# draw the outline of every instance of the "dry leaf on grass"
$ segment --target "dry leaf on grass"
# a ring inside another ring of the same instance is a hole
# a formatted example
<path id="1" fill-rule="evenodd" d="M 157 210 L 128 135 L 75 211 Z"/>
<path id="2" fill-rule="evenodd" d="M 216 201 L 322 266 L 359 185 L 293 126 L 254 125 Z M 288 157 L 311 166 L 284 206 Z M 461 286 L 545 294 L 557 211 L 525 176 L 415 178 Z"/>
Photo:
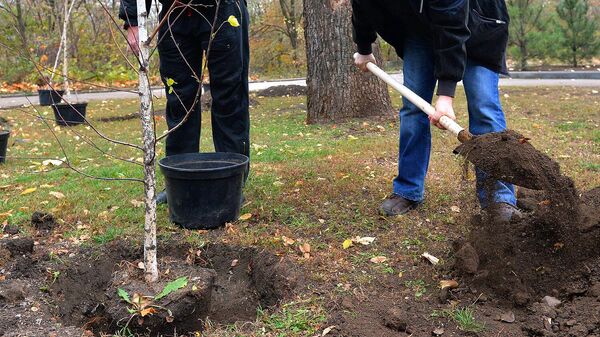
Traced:
<path id="1" fill-rule="evenodd" d="M 250 219 L 252 216 L 252 214 L 251 213 L 247 213 L 242 215 L 239 217 L 239 220 L 245 221 Z"/>
<path id="2" fill-rule="evenodd" d="M 311 247 L 309 243 L 304 243 L 300 245 L 299 244 L 299 248 L 302 253 L 303 253 L 303 257 L 307 259 L 310 258 Z"/>
<path id="3" fill-rule="evenodd" d="M 295 242 L 295 240 L 291 238 L 285 237 L 287 236 L 282 236 L 281 238 L 283 242 L 284 246 L 289 246 L 294 244 Z"/>
<path id="4" fill-rule="evenodd" d="M 137 200 L 133 199 L 134 200 L 130 200 L 130 202 L 134 207 L 138 208 L 143 206 L 145 202 Z"/>
<path id="5" fill-rule="evenodd" d="M 363 245 L 369 245 L 374 242 L 375 238 L 376 237 L 358 237 L 358 236 L 353 239 L 354 242 L 359 243 Z"/>
<path id="6" fill-rule="evenodd" d="M 432 255 L 427 252 L 426 252 L 421 255 L 421 256 L 429 261 L 431 264 L 436 265 L 439 263 L 439 259 L 436 257 Z"/>
<path id="7" fill-rule="evenodd" d="M 37 187 L 31 187 L 33 188 L 28 188 L 21 192 L 20 195 L 25 195 L 30 194 L 36 191 L 37 189 Z"/>
<path id="8" fill-rule="evenodd" d="M 343 249 L 347 249 L 353 245 L 353 244 L 352 240 L 348 239 L 347 239 L 343 241 L 342 247 Z"/>
<path id="9" fill-rule="evenodd" d="M 333 330 L 333 329 L 337 326 L 333 325 L 331 326 L 330 326 L 324 329 L 321 335 L 321 337 L 325 336 Z"/>
<path id="10" fill-rule="evenodd" d="M 456 206 L 451 206 L 451 208 L 450 208 L 452 212 L 459 213 L 460 213 L 461 210 L 460 207 Z"/>
<path id="11" fill-rule="evenodd" d="M 378 264 L 387 261 L 387 257 L 383 256 L 377 256 L 370 259 L 370 262 Z"/>
<path id="12" fill-rule="evenodd" d="M 65 195 L 63 193 L 55 191 L 53 191 L 49 192 L 50 195 L 56 197 L 54 198 L 61 199 L 65 197 Z"/>

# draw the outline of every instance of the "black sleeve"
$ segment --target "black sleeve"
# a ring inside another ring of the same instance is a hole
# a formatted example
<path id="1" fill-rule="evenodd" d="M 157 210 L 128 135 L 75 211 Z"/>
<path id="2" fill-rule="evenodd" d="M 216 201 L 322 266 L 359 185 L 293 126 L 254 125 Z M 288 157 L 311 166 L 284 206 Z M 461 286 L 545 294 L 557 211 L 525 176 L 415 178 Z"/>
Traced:
<path id="1" fill-rule="evenodd" d="M 137 19 L 137 0 L 120 0 L 119 18 L 124 21 L 124 28 L 126 29 L 130 26 L 138 26 Z M 148 12 L 150 9 L 152 0 L 146 0 L 146 6 Z"/>
<path id="2" fill-rule="evenodd" d="M 468 40 L 470 33 L 467 26 L 469 11 L 469 0 L 430 0 L 428 8 L 430 18 L 433 30 L 433 39 L 435 63 L 435 75 L 438 80 L 438 86 L 437 95 L 454 96 L 457 82 L 461 81 L 463 76 L 467 57 L 465 43 Z"/>
<path id="3" fill-rule="evenodd" d="M 364 55 L 368 55 L 372 53 L 372 43 L 374 43 L 377 37 L 377 33 L 368 20 L 363 3 L 366 0 L 352 0 L 352 11 L 353 39 L 357 46 L 358 53 Z"/>

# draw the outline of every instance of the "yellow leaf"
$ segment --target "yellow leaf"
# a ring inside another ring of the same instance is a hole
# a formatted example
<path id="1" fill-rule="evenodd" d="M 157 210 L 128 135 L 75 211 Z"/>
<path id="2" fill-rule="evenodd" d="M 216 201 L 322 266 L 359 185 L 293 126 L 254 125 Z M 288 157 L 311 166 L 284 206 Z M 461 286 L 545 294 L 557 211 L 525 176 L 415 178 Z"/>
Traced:
<path id="1" fill-rule="evenodd" d="M 21 191 L 21 195 L 26 195 L 34 192 L 38 189 L 36 187 L 32 187 L 27 189 L 22 192 Z"/>
<path id="2" fill-rule="evenodd" d="M 171 87 L 172 86 L 175 84 L 177 84 L 177 82 L 171 78 L 166 78 L 166 82 L 167 86 Z"/>
<path id="3" fill-rule="evenodd" d="M 229 16 L 228 20 L 227 20 L 229 24 L 233 27 L 239 27 L 240 25 L 236 17 L 232 15 L 230 16 Z"/>
<path id="4" fill-rule="evenodd" d="M 352 240 L 348 239 L 346 239 L 345 241 L 344 239 L 343 246 L 342 244 L 343 249 L 347 249 L 353 245 Z"/>
<path id="5" fill-rule="evenodd" d="M 247 213 L 242 215 L 239 217 L 239 220 L 245 221 L 250 219 L 252 216 L 252 214 L 251 213 Z"/>

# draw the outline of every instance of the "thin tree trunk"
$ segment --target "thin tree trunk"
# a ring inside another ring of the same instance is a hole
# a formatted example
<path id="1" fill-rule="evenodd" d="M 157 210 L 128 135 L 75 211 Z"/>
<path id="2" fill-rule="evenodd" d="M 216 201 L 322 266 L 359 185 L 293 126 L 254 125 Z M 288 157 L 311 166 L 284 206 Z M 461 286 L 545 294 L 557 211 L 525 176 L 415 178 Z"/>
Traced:
<path id="1" fill-rule="evenodd" d="M 28 42 L 26 28 L 25 22 L 23 18 L 23 14 L 20 0 L 16 1 L 17 22 L 19 31 L 19 36 L 20 34 L 21 38 L 22 47 L 26 50 L 30 47 L 28 47 Z"/>
<path id="2" fill-rule="evenodd" d="M 333 121 L 350 117 L 361 117 L 390 114 L 392 110 L 390 98 L 385 84 L 369 73 L 362 73 L 355 68 L 352 57 L 355 50 L 355 46 L 351 38 L 351 5 L 349 0 L 304 0 L 305 36 L 308 68 L 307 81 L 307 101 L 308 112 L 307 121 L 311 123 Z M 379 56 L 378 47 L 375 54 Z"/>
<path id="3" fill-rule="evenodd" d="M 66 97 L 70 97 L 70 92 L 68 74 L 68 39 L 67 34 L 68 36 L 69 9 L 69 0 L 65 0 L 64 7 L 63 29 L 63 33 L 61 38 L 62 40 L 61 42 L 64 48 L 63 49 L 63 89 Z M 74 4 L 75 0 L 73 0 Z"/>
<path id="4" fill-rule="evenodd" d="M 145 280 L 150 283 L 158 281 L 156 225 L 156 183 L 155 160 L 155 149 L 156 141 L 152 121 L 152 101 L 149 83 L 148 71 L 149 59 L 149 47 L 145 44 L 148 39 L 147 22 L 148 15 L 146 7 L 145 0 L 137 0 L 137 8 L 138 18 L 140 59 L 141 63 L 139 77 L 140 108 L 144 157 L 145 212 L 144 239 L 144 252 Z"/>

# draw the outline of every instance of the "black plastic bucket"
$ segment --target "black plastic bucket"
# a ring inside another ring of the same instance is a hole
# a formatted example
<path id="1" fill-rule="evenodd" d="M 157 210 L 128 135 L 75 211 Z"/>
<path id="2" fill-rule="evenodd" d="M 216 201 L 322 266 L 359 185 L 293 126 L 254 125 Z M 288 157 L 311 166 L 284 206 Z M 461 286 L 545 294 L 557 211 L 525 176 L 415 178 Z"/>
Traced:
<path id="1" fill-rule="evenodd" d="M 87 103 L 75 103 L 71 104 L 65 103 L 51 105 L 54 111 L 55 118 L 57 125 L 66 126 L 71 126 L 85 123 L 85 119 Z"/>
<path id="2" fill-rule="evenodd" d="M 60 103 L 62 99 L 62 95 L 64 94 L 64 90 L 40 89 L 42 90 L 38 90 L 39 102 L 40 106 L 49 106 L 51 105 Z"/>
<path id="3" fill-rule="evenodd" d="M 242 191 L 244 175 L 249 158 L 243 155 L 235 153 L 190 153 L 165 157 L 158 162 L 165 179 L 168 204 L 171 221 L 185 228 L 192 229 L 209 229 L 218 227 L 238 219 L 241 206 Z"/>
<path id="4" fill-rule="evenodd" d="M 10 132 L 6 130 L 0 130 L 0 163 L 6 162 L 5 161 L 7 151 L 8 141 L 10 134 Z"/>

